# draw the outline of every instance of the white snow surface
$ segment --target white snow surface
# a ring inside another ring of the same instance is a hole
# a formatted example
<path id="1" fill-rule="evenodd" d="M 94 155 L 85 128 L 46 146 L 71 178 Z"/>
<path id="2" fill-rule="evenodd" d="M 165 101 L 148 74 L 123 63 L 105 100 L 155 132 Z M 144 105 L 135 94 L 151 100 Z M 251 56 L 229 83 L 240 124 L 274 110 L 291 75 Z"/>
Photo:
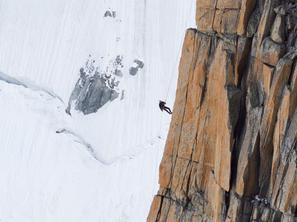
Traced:
<path id="1" fill-rule="evenodd" d="M 0 222 L 141 222 L 146 220 L 151 201 L 158 188 L 158 169 L 166 138 L 170 120 L 170 116 L 158 110 L 158 101 L 167 99 L 168 106 L 172 106 L 174 100 L 179 59 L 185 30 L 190 27 L 194 27 L 195 0 L 31 0 L 0 0 L 0 80 Z M 123 55 L 123 76 L 119 87 L 126 92 L 123 100 L 117 99 L 105 105 L 95 113 L 87 115 L 74 111 L 71 117 L 65 113 L 69 97 L 79 76 L 79 70 L 90 54 L 102 68 L 107 66 L 109 61 L 119 55 Z M 134 76 L 128 74 L 135 58 L 144 62 L 144 68 Z M 116 18 L 103 16 L 108 9 L 116 12 Z"/>

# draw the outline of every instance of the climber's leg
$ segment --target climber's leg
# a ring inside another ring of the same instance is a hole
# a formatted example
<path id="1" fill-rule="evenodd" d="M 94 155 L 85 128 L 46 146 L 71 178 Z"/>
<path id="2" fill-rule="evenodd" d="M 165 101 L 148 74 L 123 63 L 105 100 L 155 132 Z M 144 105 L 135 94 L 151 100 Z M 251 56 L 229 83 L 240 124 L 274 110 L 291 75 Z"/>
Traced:
<path id="1" fill-rule="evenodd" d="M 168 107 L 164 107 L 164 109 L 168 114 L 172 114 L 172 112 L 170 108 Z"/>

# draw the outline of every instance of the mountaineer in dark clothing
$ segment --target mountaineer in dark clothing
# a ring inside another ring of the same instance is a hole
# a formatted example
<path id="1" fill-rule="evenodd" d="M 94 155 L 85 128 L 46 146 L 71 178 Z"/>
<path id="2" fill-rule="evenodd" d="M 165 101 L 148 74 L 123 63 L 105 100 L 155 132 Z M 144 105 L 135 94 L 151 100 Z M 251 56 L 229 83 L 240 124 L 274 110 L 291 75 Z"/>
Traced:
<path id="1" fill-rule="evenodd" d="M 159 107 L 161 111 L 165 111 L 164 110 L 169 114 L 172 114 L 172 112 L 170 108 L 166 106 L 166 102 L 160 100 L 159 103 Z"/>

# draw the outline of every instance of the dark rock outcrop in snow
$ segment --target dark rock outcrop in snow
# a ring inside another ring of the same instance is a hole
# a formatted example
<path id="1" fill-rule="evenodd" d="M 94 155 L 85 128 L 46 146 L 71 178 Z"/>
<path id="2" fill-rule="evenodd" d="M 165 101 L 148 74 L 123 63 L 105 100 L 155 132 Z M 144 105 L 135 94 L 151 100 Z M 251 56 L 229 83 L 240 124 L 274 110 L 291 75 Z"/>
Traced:
<path id="1" fill-rule="evenodd" d="M 116 11 L 108 10 L 104 13 L 104 17 L 110 17 L 115 18 L 116 16 Z"/>
<path id="2" fill-rule="evenodd" d="M 123 73 L 121 69 L 124 67 L 123 62 L 123 56 L 121 55 L 117 55 L 117 56 L 113 62 L 112 67 L 113 65 L 113 74 L 119 77 L 123 77 Z"/>
<path id="3" fill-rule="evenodd" d="M 144 68 L 144 62 L 138 59 L 135 59 L 132 66 L 130 67 L 129 71 L 130 75 L 135 76 L 138 72 L 139 70 Z"/>
<path id="4" fill-rule="evenodd" d="M 297 216 L 297 47 L 296 1 L 259 0 L 197 0 L 197 9 L 196 20 L 198 29 L 189 29 L 186 34 L 179 69 L 179 78 L 171 125 L 160 167 L 159 183 L 160 188 L 152 203 L 148 218 L 148 222 L 188 222 L 297 222 Z"/>
<path id="5" fill-rule="evenodd" d="M 119 94 L 116 90 L 112 89 L 114 81 L 108 82 L 110 81 L 105 78 L 99 75 L 95 75 L 90 77 L 88 76 L 80 78 L 77 83 L 71 95 L 67 109 L 67 113 L 69 114 L 73 101 L 76 109 L 83 112 L 84 114 L 88 114 L 96 112 L 100 108 L 108 102 L 113 100 L 117 98 Z"/>
<path id="6" fill-rule="evenodd" d="M 100 73 L 94 65 L 95 61 L 93 59 L 92 61 L 88 60 L 85 67 L 80 69 L 80 77 L 76 84 L 74 89 L 70 97 L 66 111 L 69 115 L 73 107 L 77 110 L 82 111 L 85 115 L 88 114 L 93 113 L 106 104 L 107 102 L 112 101 L 119 97 L 119 93 L 117 88 L 119 85 L 120 81 L 116 80 L 114 69 L 110 74 L 104 73 Z M 119 66 L 116 66 L 115 70 L 119 70 L 116 68 Z"/>

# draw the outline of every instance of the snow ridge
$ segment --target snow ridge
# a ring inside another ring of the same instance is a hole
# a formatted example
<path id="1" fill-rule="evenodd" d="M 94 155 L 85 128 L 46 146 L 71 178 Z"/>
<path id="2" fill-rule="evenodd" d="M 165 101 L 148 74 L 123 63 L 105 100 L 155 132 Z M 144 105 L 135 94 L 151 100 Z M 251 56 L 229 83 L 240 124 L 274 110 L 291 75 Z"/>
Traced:
<path id="1" fill-rule="evenodd" d="M 92 148 L 94 147 L 83 138 L 83 137 L 72 130 L 64 128 L 56 130 L 57 135 L 58 134 L 64 134 L 73 136 L 75 139 L 74 141 L 84 146 L 89 154 L 97 161 L 101 164 L 107 166 L 113 165 L 115 163 L 125 160 L 129 159 L 133 159 L 138 155 L 143 152 L 142 149 L 138 149 L 140 150 L 133 153 L 121 155 L 115 157 L 110 160 L 106 160 L 102 155 L 99 155 L 97 151 L 95 151 L 99 149 Z M 149 146 L 153 146 L 156 142 L 157 141 L 151 141 L 149 144 L 142 146 L 145 147 L 149 145 Z M 163 138 L 159 137 L 157 138 L 160 140 Z"/>
<path id="2" fill-rule="evenodd" d="M 60 96 L 53 92 L 42 87 L 35 85 L 35 84 L 24 81 L 21 81 L 8 75 L 3 73 L 4 72 L 0 72 L 0 81 L 3 81 L 9 84 L 17 85 L 18 86 L 22 86 L 26 88 L 30 89 L 34 91 L 40 91 L 44 92 L 52 97 L 57 99 L 61 101 L 64 105 L 65 104 L 63 100 Z"/>

